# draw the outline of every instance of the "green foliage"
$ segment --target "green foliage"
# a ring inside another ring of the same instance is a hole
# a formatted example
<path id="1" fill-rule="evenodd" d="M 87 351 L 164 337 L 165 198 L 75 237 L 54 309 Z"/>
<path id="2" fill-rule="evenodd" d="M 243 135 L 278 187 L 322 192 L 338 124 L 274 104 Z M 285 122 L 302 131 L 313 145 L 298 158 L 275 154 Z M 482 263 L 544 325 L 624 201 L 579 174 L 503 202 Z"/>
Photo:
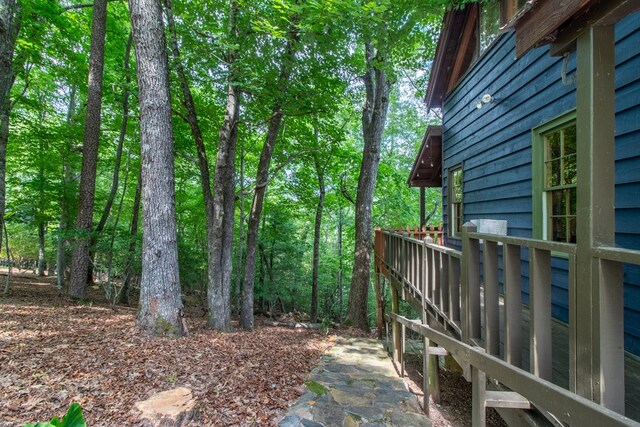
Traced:
<path id="1" fill-rule="evenodd" d="M 306 387 L 312 392 L 316 394 L 318 397 L 322 396 L 327 393 L 327 389 L 321 384 L 313 380 L 309 380 L 305 382 Z"/>
<path id="2" fill-rule="evenodd" d="M 54 417 L 50 422 L 42 422 L 27 424 L 23 427 L 86 427 L 87 425 L 82 413 L 82 409 L 79 403 L 72 403 L 64 417 L 63 417 L 61 421 L 58 417 Z"/>
<path id="3" fill-rule="evenodd" d="M 238 40 L 230 36 L 227 28 L 228 0 L 175 1 L 173 5 L 181 57 L 193 94 L 212 172 L 216 161 L 218 133 L 224 114 L 230 50 L 237 51 L 235 82 L 242 90 L 236 166 L 236 225 L 234 245 L 234 282 L 242 277 L 246 215 L 250 211 L 253 182 L 273 102 L 281 104 L 285 119 L 274 156 L 260 231 L 256 277 L 256 307 L 265 311 L 309 311 L 312 275 L 313 229 L 320 191 L 315 159 L 319 161 L 326 192 L 321 231 L 319 273 L 319 318 L 338 319 L 346 304 L 353 256 L 354 210 L 344 193 L 355 199 L 362 149 L 361 120 L 365 40 L 372 40 L 379 53 L 376 62 L 394 82 L 373 209 L 375 226 L 418 225 L 418 193 L 405 183 L 426 125 L 434 120 L 421 104 L 443 10 L 450 2 L 439 0 L 304 0 L 239 0 Z M 68 8 L 70 1 L 32 0 L 24 3 L 25 14 L 16 52 L 18 73 L 11 97 L 18 100 L 12 113 L 10 137 L 7 149 L 7 226 L 14 259 L 34 260 L 37 256 L 39 225 L 46 230 L 46 260 L 54 262 L 57 241 L 68 241 L 66 256 L 73 250 L 74 226 L 86 97 L 91 20 L 91 8 Z M 206 295 L 207 257 L 204 205 L 196 154 L 175 74 L 176 64 L 171 64 L 174 120 L 175 175 L 180 275 L 184 292 Z M 97 271 L 109 271 L 117 283 L 132 266 L 134 275 L 140 275 L 140 235 L 129 236 L 134 197 L 140 166 L 136 78 L 131 79 L 130 114 L 116 202 L 123 201 L 118 222 L 115 205 L 103 233 L 96 240 L 94 266 Z M 118 138 L 123 116 L 122 103 L 126 80 L 123 70 L 124 53 L 130 30 L 127 2 L 109 2 L 106 43 L 103 112 L 94 215 L 96 224 L 109 195 Z M 285 97 L 279 94 L 278 82 L 279 64 L 293 22 L 297 28 L 296 59 Z M 427 194 L 427 211 L 441 198 L 437 188 Z M 337 252 L 339 225 L 342 229 L 342 255 Z M 130 243 L 135 243 L 133 263 L 128 258 Z M 437 211 L 431 222 L 438 225 L 441 214 Z M 337 288 L 341 264 L 342 289 Z M 342 307 L 337 295 L 343 291 Z M 240 218 L 241 203 L 245 218 Z"/>

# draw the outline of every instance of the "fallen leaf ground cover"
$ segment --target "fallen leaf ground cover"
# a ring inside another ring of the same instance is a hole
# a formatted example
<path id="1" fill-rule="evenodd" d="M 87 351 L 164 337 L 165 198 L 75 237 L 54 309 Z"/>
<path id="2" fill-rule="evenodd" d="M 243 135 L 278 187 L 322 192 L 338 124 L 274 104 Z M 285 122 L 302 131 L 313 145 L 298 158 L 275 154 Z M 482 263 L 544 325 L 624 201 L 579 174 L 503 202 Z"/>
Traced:
<path id="1" fill-rule="evenodd" d="M 63 414 L 73 401 L 81 404 L 89 426 L 131 426 L 139 423 L 138 413 L 133 409 L 136 401 L 143 400 L 155 393 L 181 386 L 190 388 L 200 404 L 202 425 L 225 426 L 273 425 L 291 403 L 302 393 L 305 376 L 331 343 L 331 339 L 319 332 L 272 327 L 259 327 L 253 332 L 240 331 L 224 334 L 206 329 L 205 318 L 201 316 L 188 316 L 190 336 L 179 339 L 152 339 L 137 332 L 134 326 L 135 308 L 121 307 L 114 309 L 100 302 L 100 292 L 95 289 L 91 295 L 94 302 L 75 302 L 56 295 L 55 278 L 40 278 L 28 274 L 13 276 L 9 297 L 0 298 L 0 426 L 21 426 L 28 422 L 43 421 Z M 0 283 L 4 283 L 4 277 L 0 274 Z"/>

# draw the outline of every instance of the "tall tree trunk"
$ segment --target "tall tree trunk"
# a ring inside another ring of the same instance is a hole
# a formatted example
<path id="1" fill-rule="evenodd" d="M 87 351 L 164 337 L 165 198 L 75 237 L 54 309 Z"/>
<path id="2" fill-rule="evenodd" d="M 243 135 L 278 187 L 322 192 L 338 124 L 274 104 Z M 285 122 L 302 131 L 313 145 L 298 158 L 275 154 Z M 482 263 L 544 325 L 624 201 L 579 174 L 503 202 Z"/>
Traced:
<path id="1" fill-rule="evenodd" d="M 390 82 L 387 80 L 385 71 L 377 67 L 376 63 L 383 62 L 384 58 L 380 53 L 376 53 L 371 41 L 367 41 L 365 45 L 366 63 L 366 71 L 364 77 L 366 100 L 362 116 L 362 123 L 364 146 L 356 199 L 355 216 L 355 247 L 353 271 L 346 318 L 346 323 L 362 329 L 368 332 L 368 293 L 370 285 L 371 263 L 371 253 L 373 242 L 372 211 L 373 197 L 380 158 L 380 152 L 381 142 L 386 120 L 389 103 Z"/>
<path id="2" fill-rule="evenodd" d="M 325 194 L 324 169 L 320 161 L 318 154 L 314 153 L 313 157 L 318 181 L 319 196 L 316 211 L 314 230 L 313 257 L 312 285 L 311 300 L 311 311 L 310 309 L 311 322 L 317 322 L 318 306 L 318 287 L 320 244 L 321 225 L 325 198 Z M 314 133 L 317 146 L 318 144 L 318 129 L 316 123 L 314 127 Z"/>
<path id="3" fill-rule="evenodd" d="M 208 302 L 210 311 L 208 323 L 210 327 L 222 331 L 228 331 L 232 329 L 231 322 L 231 291 L 235 200 L 235 159 L 240 99 L 240 92 L 235 83 L 237 79 L 237 70 L 235 65 L 236 53 L 235 49 L 230 49 L 227 60 L 230 65 L 226 110 L 223 123 L 219 131 L 219 141 L 214 180 L 214 190 L 213 194 L 214 212 L 210 245 Z M 234 44 L 238 37 L 237 23 L 238 7 L 238 0 L 230 0 L 229 11 L 228 33 Z"/>
<path id="4" fill-rule="evenodd" d="M 12 275 L 12 269 L 13 265 L 9 243 L 8 231 L 7 230 L 6 223 L 3 223 L 3 227 L 0 230 L 0 240 L 2 237 L 2 230 L 4 231 L 5 241 L 5 246 L 7 257 L 7 262 L 8 270 L 3 293 L 6 297 L 9 292 L 9 288 L 10 282 Z"/>
<path id="5" fill-rule="evenodd" d="M 69 189 L 72 179 L 72 174 L 70 162 L 68 158 L 71 150 L 71 143 L 70 138 L 66 138 L 64 146 L 62 156 L 63 167 L 61 180 L 62 188 L 62 195 L 60 201 L 60 215 L 58 227 L 56 262 L 57 288 L 59 294 L 61 294 L 64 284 L 64 280 L 66 266 L 67 246 L 66 233 L 71 222 L 69 218 Z M 71 89 L 66 120 L 66 126 L 67 130 L 71 130 L 72 119 L 75 112 L 76 96 L 77 88 L 74 84 Z"/>
<path id="6" fill-rule="evenodd" d="M 113 174 L 110 191 L 108 196 L 99 221 L 91 237 L 90 250 L 90 259 L 93 260 L 95 256 L 95 245 L 99 235 L 104 229 L 110 214 L 118 190 L 123 148 L 126 135 L 129 117 L 129 103 L 131 79 L 130 72 L 130 57 L 132 42 L 132 36 L 130 32 L 125 49 L 124 67 L 125 81 L 122 96 L 122 118 L 114 164 Z M 92 276 L 93 267 L 90 263 L 88 270 L 88 275 L 89 281 Z"/>
<path id="7" fill-rule="evenodd" d="M 188 332 L 183 317 L 178 262 L 173 145 L 173 137 L 167 55 L 161 4 L 159 0 L 129 0 L 131 22 L 137 61 L 141 130 L 142 206 L 143 231 L 142 254 L 142 274 L 140 288 L 140 310 L 136 320 L 139 328 L 154 335 L 181 336 Z"/>
<path id="8" fill-rule="evenodd" d="M 128 252 L 124 276 L 123 288 L 122 288 L 120 296 L 120 302 L 123 304 L 129 304 L 130 285 L 133 275 L 133 265 L 135 253 L 138 229 L 141 194 L 141 186 L 142 182 L 141 175 L 141 171 L 139 172 L 138 179 L 132 212 L 132 216 L 130 228 Z"/>
<path id="9" fill-rule="evenodd" d="M 227 325 L 212 324 L 212 319 L 220 316 L 222 300 L 211 301 L 212 278 L 215 274 L 213 256 L 215 249 L 214 225 L 215 219 L 215 213 L 214 200 L 211 189 L 211 182 L 209 166 L 204 142 L 198 119 L 196 108 L 185 70 L 182 64 L 171 0 L 164 0 L 165 10 L 169 32 L 171 39 L 171 49 L 178 77 L 183 98 L 183 104 L 186 110 L 186 121 L 189 125 L 195 142 L 198 159 L 198 165 L 200 170 L 201 184 L 204 199 L 205 211 L 205 219 L 207 239 L 208 271 L 209 315 L 209 325 L 216 329 L 225 331 L 230 330 L 230 317 Z"/>
<path id="10" fill-rule="evenodd" d="M 44 221 L 40 221 L 38 225 L 38 229 L 39 245 L 38 255 L 37 274 L 41 277 L 45 275 L 46 260 L 45 259 L 45 225 Z"/>
<path id="11" fill-rule="evenodd" d="M 257 173 L 256 186 L 249 218 L 247 236 L 245 265 L 241 317 L 241 326 L 246 330 L 252 330 L 254 327 L 254 293 L 253 295 L 255 276 L 256 252 L 258 240 L 258 232 L 260 221 L 269 174 L 269 169 L 274 147 L 276 142 L 283 116 L 280 110 L 281 106 L 278 103 L 274 108 L 269 124 L 265 143 L 262 151 Z"/>
<path id="12" fill-rule="evenodd" d="M 342 239 L 343 217 L 343 210 L 341 206 L 339 210 L 338 235 L 338 259 L 339 263 L 338 272 L 337 282 L 338 294 L 338 322 L 342 324 L 343 300 L 343 271 L 342 248 Z"/>
<path id="13" fill-rule="evenodd" d="M 15 80 L 16 72 L 13 61 L 15 47 L 20 27 L 22 16 L 22 8 L 19 0 L 0 0 L 0 230 L 2 230 L 4 222 L 4 215 L 6 199 L 6 184 L 5 180 L 6 168 L 6 151 L 9 134 L 10 114 L 13 105 L 10 96 L 10 92 Z M 0 238 L 0 248 L 2 244 L 2 240 Z"/>
<path id="14" fill-rule="evenodd" d="M 46 260 L 45 257 L 45 234 L 46 230 L 45 211 L 45 186 L 44 159 L 45 148 L 43 139 L 40 139 L 39 146 L 40 158 L 38 162 L 38 187 L 39 193 L 38 208 L 36 216 L 38 231 L 38 237 L 39 245 L 38 256 L 37 273 L 40 278 L 45 275 Z M 41 118 L 40 125 L 43 126 L 44 119 L 44 115 L 42 112 L 40 116 Z"/>
<path id="15" fill-rule="evenodd" d="M 128 181 L 131 157 L 129 152 L 125 169 L 125 174 L 123 182 L 121 195 L 113 224 L 111 228 L 111 233 L 108 253 L 107 258 L 107 280 L 106 289 L 110 289 L 111 295 L 110 300 L 113 307 L 119 299 L 119 295 L 116 291 L 117 287 L 112 284 L 112 275 L 113 251 L 116 233 L 122 211 L 124 198 L 127 190 Z M 124 286 L 120 290 L 120 294 L 124 290 Z"/>
<path id="16" fill-rule="evenodd" d="M 90 247 L 93 222 L 94 201 L 101 119 L 103 73 L 104 65 L 104 52 L 106 32 L 107 0 L 95 0 L 93 6 L 92 28 L 88 85 L 87 112 L 85 122 L 83 145 L 83 156 L 80 183 L 79 200 L 76 228 L 79 234 L 72 257 L 72 267 L 69 294 L 76 298 L 85 298 L 90 259 Z"/>
<path id="17" fill-rule="evenodd" d="M 239 200 L 240 208 L 240 212 L 239 219 L 240 217 L 239 232 L 239 241 L 237 247 L 236 275 L 235 290 L 236 294 L 234 303 L 237 310 L 240 310 L 242 290 L 241 288 L 243 279 L 241 272 L 244 271 L 242 262 L 243 262 L 244 237 L 245 209 L 244 202 L 245 204 L 244 185 L 244 144 L 241 144 L 240 163 L 240 202 Z"/>
<path id="18" fill-rule="evenodd" d="M 241 325 L 245 330 L 252 330 L 254 326 L 254 317 L 253 313 L 256 254 L 259 224 L 266 190 L 269 178 L 269 169 L 274 149 L 283 119 L 281 100 L 277 100 L 272 110 L 272 114 L 270 118 L 266 137 L 257 171 L 255 190 L 248 225 L 242 304 Z M 284 97 L 288 91 L 288 81 L 290 77 L 295 59 L 295 44 L 298 40 L 297 19 L 295 19 L 290 30 L 284 55 L 281 59 L 280 65 L 281 69 L 278 82 L 279 96 Z"/>

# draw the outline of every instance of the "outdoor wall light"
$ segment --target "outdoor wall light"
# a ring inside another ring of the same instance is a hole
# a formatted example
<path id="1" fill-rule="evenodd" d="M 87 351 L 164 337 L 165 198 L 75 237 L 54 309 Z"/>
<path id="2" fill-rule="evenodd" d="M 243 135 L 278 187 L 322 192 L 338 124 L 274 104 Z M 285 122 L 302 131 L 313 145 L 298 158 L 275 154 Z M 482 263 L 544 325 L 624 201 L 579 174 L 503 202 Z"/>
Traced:
<path id="1" fill-rule="evenodd" d="M 476 105 L 477 109 L 480 109 L 484 106 L 482 105 L 488 104 L 494 101 L 494 97 L 491 94 L 487 93 L 485 93 L 477 103 Z"/>

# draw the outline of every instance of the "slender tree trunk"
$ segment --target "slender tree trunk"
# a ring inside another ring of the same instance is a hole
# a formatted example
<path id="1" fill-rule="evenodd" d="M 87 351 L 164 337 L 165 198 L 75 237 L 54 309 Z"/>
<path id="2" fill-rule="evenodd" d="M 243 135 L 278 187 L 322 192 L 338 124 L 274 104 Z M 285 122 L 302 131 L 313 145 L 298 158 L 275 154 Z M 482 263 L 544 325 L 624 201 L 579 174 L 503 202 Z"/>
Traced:
<path id="1" fill-rule="evenodd" d="M 324 170 L 317 153 L 314 153 L 314 162 L 318 180 L 319 197 L 316 212 L 314 228 L 313 259 L 312 284 L 311 303 L 311 311 L 310 309 L 311 322 L 317 322 L 318 307 L 318 288 L 320 240 L 322 218 L 325 198 Z M 314 131 L 316 142 L 318 144 L 318 130 L 316 125 Z"/>
<path id="2" fill-rule="evenodd" d="M 247 232 L 247 241 L 242 303 L 241 326 L 246 330 L 252 330 L 254 326 L 253 308 L 256 255 L 256 248 L 258 240 L 258 232 L 265 193 L 269 178 L 269 169 L 274 149 L 283 119 L 281 100 L 277 100 L 272 110 L 272 114 L 270 118 L 266 137 L 257 171 L 256 183 L 252 206 L 250 213 Z M 295 44 L 298 40 L 297 19 L 295 19 L 290 30 L 284 55 L 280 64 L 281 69 L 278 82 L 279 96 L 284 97 L 288 91 L 288 81 L 290 77 L 295 59 Z"/>
<path id="3" fill-rule="evenodd" d="M 355 246 L 354 263 L 346 319 L 346 323 L 362 329 L 368 332 L 368 293 L 370 285 L 371 265 L 371 253 L 373 242 L 372 211 L 373 197 L 380 158 L 380 149 L 389 103 L 390 84 L 387 80 L 385 71 L 377 67 L 376 63 L 385 61 L 380 52 L 376 54 L 371 41 L 366 41 L 365 51 L 367 67 L 364 77 L 366 100 L 362 116 L 362 123 L 364 146 L 356 199 L 355 216 Z"/>
<path id="4" fill-rule="evenodd" d="M 173 145 L 173 137 L 167 55 L 161 4 L 159 0 L 129 0 L 130 15 L 137 62 L 141 129 L 142 205 L 143 214 L 142 275 L 140 286 L 140 309 L 136 323 L 142 330 L 154 335 L 181 336 L 188 332 L 183 317 L 178 262 Z"/>
<path id="5" fill-rule="evenodd" d="M 7 228 L 5 223 L 3 223 L 2 229 L 0 229 L 0 241 L 2 237 L 1 234 L 2 234 L 1 230 L 4 230 L 5 242 L 5 247 L 7 255 L 7 262 L 8 270 L 4 288 L 4 296 L 8 295 L 9 291 L 9 287 L 12 274 L 12 264 L 11 253 L 9 245 L 9 240 Z"/>
<path id="6" fill-rule="evenodd" d="M 10 92 L 15 80 L 16 72 L 13 61 L 15 47 L 21 23 L 22 13 L 22 8 L 19 0 L 0 0 L 0 230 L 2 230 L 4 222 L 4 215 L 6 199 L 6 183 L 5 179 L 6 171 L 6 152 L 9 134 L 10 114 L 13 106 L 10 96 Z M 0 248 L 2 244 L 2 240 L 0 238 Z"/>
<path id="7" fill-rule="evenodd" d="M 241 290 L 243 275 L 242 277 L 243 265 L 244 232 L 245 215 L 244 175 L 244 144 L 241 144 L 240 165 L 240 208 L 239 239 L 237 247 L 236 277 L 235 288 L 236 292 L 235 299 L 235 307 L 239 312 L 241 305 L 240 300 L 241 302 L 242 288 Z"/>
<path id="8" fill-rule="evenodd" d="M 107 289 L 110 289 L 112 293 L 111 303 L 114 307 L 119 298 L 119 294 L 116 291 L 117 287 L 113 285 L 112 280 L 113 251 L 116 233 L 122 211 L 124 198 L 127 190 L 130 162 L 131 158 L 128 154 L 121 194 L 116 214 L 111 231 L 109 248 L 107 258 Z M 123 290 L 124 286 L 120 291 L 120 294 Z"/>
<path id="9" fill-rule="evenodd" d="M 227 60 L 230 65 L 226 110 L 223 123 L 219 131 L 219 141 L 214 180 L 214 190 L 213 194 L 214 212 L 210 247 L 208 301 L 210 310 L 208 323 L 210 327 L 223 331 L 231 331 L 231 298 L 233 245 L 235 200 L 235 161 L 240 99 L 240 92 L 235 83 L 238 74 L 235 64 L 237 53 L 234 48 L 229 50 Z M 237 20 L 238 12 L 238 0 L 230 0 L 229 8 L 228 34 L 234 45 L 238 38 Z"/>
<path id="10" fill-rule="evenodd" d="M 72 267 L 69 294 L 76 298 L 85 298 L 88 273 L 91 260 L 90 253 L 91 235 L 93 224 L 94 201 L 101 119 L 103 71 L 104 67 L 104 51 L 106 32 L 107 0 L 95 0 L 93 7 L 92 27 L 89 70 L 87 108 L 85 123 L 83 143 L 83 156 L 80 183 L 79 200 L 76 228 L 79 234 L 72 257 Z"/>
<path id="11" fill-rule="evenodd" d="M 142 181 L 140 172 L 138 176 L 138 179 L 132 212 L 132 216 L 130 228 L 128 253 L 124 277 L 123 287 L 120 296 L 120 302 L 123 304 L 129 304 L 130 283 L 131 283 L 134 271 L 133 266 L 135 254 L 138 230 L 139 216 L 141 196 L 141 185 Z"/>
<path id="12" fill-rule="evenodd" d="M 45 223 L 41 220 L 38 225 L 39 248 L 38 255 L 37 274 L 41 277 L 45 275 L 45 268 L 46 264 L 45 255 Z"/>
<path id="13" fill-rule="evenodd" d="M 91 237 L 90 252 L 90 259 L 93 260 L 95 256 L 95 245 L 99 235 L 104 229 L 110 214 L 118 190 L 123 148 L 126 135 L 129 117 L 129 103 L 131 78 L 130 73 L 130 55 L 132 43 L 132 36 L 130 32 L 125 49 L 124 69 L 125 79 L 125 83 L 122 95 L 122 118 L 114 164 L 113 176 L 110 191 L 108 196 L 99 221 Z M 93 266 L 91 263 L 88 268 L 88 272 L 87 277 L 90 282 L 93 271 Z"/>
<path id="14" fill-rule="evenodd" d="M 39 277 L 43 277 L 45 274 L 46 261 L 45 256 L 45 234 L 46 230 L 45 213 L 45 179 L 43 158 L 45 150 L 44 146 L 45 142 L 41 139 L 39 142 L 38 146 L 41 157 L 38 162 L 38 187 L 39 192 L 38 209 L 36 216 L 38 231 L 38 235 L 39 247 L 38 254 L 37 273 Z M 40 125 L 43 126 L 44 119 L 44 115 L 42 112 L 40 116 L 41 118 Z"/>
<path id="15" fill-rule="evenodd" d="M 343 210 L 341 206 L 339 210 L 338 235 L 338 258 L 339 264 L 337 281 L 338 293 L 338 322 L 342 324 L 343 300 L 343 272 L 342 249 L 342 239 L 343 217 Z"/>
<path id="16" fill-rule="evenodd" d="M 171 42 L 172 52 L 183 98 L 183 103 L 187 113 L 186 120 L 190 127 L 196 146 L 201 179 L 201 183 L 205 205 L 205 216 L 207 240 L 208 270 L 208 286 L 209 326 L 217 330 L 226 331 L 231 330 L 231 321 L 226 309 L 229 305 L 229 297 L 225 300 L 221 287 L 220 278 L 221 274 L 219 262 L 218 248 L 219 240 L 216 235 L 216 226 L 219 214 L 223 214 L 222 210 L 218 211 L 223 206 L 216 206 L 211 189 L 211 182 L 209 166 L 204 142 L 198 119 L 196 108 L 185 70 L 182 64 L 171 0 L 164 0 L 168 26 Z M 222 139 L 221 140 L 218 155 L 225 150 Z M 228 118 L 225 114 L 225 123 Z"/>
<path id="17" fill-rule="evenodd" d="M 250 213 L 247 234 L 247 242 L 245 264 L 241 319 L 241 326 L 246 330 L 252 330 L 254 327 L 254 317 L 253 313 L 254 299 L 253 295 L 255 275 L 256 251 L 258 240 L 258 232 L 260 221 L 269 174 L 269 169 L 274 147 L 276 142 L 283 116 L 278 103 L 274 108 L 272 116 L 270 120 L 265 143 L 262 152 L 258 168 L 255 190 L 252 207 Z"/>
<path id="18" fill-rule="evenodd" d="M 62 195 L 60 201 L 60 215 L 58 227 L 56 262 L 57 288 L 59 294 L 61 294 L 64 285 L 67 253 L 67 246 L 66 233 L 71 222 L 69 218 L 69 187 L 72 181 L 72 173 L 69 158 L 71 147 L 71 143 L 70 138 L 67 138 L 63 148 L 62 159 L 63 167 L 61 180 L 62 188 Z M 77 88 L 74 84 L 71 88 L 66 120 L 66 127 L 68 131 L 71 129 L 73 116 L 75 112 L 76 96 Z"/>

